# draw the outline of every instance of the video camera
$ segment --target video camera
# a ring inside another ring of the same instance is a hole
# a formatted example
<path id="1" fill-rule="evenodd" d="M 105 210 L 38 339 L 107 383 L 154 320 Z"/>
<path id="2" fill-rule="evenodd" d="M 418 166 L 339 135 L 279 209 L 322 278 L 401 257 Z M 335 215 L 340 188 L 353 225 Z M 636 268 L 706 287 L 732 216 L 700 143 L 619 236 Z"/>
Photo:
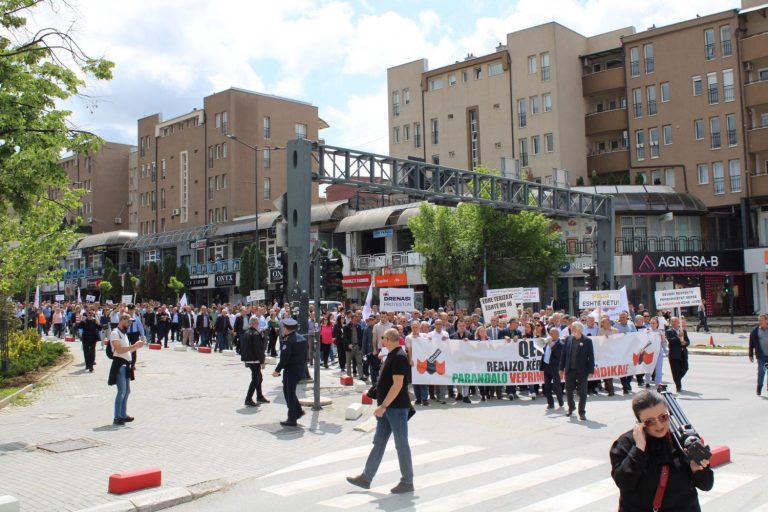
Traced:
<path id="1" fill-rule="evenodd" d="M 675 396 L 670 392 L 664 389 L 661 393 L 667 404 L 670 414 L 670 431 L 675 442 L 682 452 L 686 455 L 689 460 L 701 465 L 701 460 L 709 460 L 711 456 L 711 451 L 709 446 L 704 444 L 701 437 L 692 426 L 687 418 Z"/>

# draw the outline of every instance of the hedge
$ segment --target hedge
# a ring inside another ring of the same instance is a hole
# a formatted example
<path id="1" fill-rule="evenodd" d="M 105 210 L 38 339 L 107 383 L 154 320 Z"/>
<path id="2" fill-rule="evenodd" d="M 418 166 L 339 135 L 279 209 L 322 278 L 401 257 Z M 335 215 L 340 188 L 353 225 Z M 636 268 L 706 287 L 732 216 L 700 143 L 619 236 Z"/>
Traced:
<path id="1" fill-rule="evenodd" d="M 34 328 L 23 331 L 10 331 L 9 336 L 9 372 L 0 374 L 0 386 L 4 385 L 6 380 L 13 377 L 17 377 L 24 374 L 52 364 L 58 360 L 60 356 L 68 350 L 64 344 L 59 342 L 44 342 Z"/>

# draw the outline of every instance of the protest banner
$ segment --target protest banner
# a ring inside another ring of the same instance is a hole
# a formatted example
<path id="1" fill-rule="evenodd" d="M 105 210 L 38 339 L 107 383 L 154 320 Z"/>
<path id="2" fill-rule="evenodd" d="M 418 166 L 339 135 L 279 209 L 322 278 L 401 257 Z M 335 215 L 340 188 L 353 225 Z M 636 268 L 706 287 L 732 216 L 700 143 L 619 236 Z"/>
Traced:
<path id="1" fill-rule="evenodd" d="M 694 287 L 690 288 L 685 288 L 665 290 L 659 290 L 655 291 L 655 301 L 657 309 L 666 308 L 672 308 L 694 306 L 699 306 L 701 303 L 701 292 L 700 287 Z"/>
<path id="2" fill-rule="evenodd" d="M 490 318 L 495 315 L 501 318 L 517 318 L 517 303 L 513 293 L 503 293 L 492 296 L 486 297 L 480 299 L 483 316 L 486 321 L 490 321 Z"/>
<path id="3" fill-rule="evenodd" d="M 544 382 L 544 374 L 540 367 L 544 339 L 526 339 L 515 342 L 495 341 L 431 340 L 423 336 L 412 341 L 412 353 L 415 364 L 412 370 L 412 383 L 426 385 L 519 385 L 540 384 Z M 652 372 L 661 347 L 658 333 L 644 332 L 592 337 L 595 356 L 595 372 L 590 377 L 590 381 Z"/>
<path id="4" fill-rule="evenodd" d="M 63 294 L 56 294 L 55 297 L 55 301 L 59 302 L 63 302 L 65 299 L 65 295 Z"/>
<path id="5" fill-rule="evenodd" d="M 94 295 L 86 295 L 86 301 L 89 302 L 95 302 L 96 298 Z"/>
<path id="6" fill-rule="evenodd" d="M 122 303 L 125 304 L 129 304 L 133 303 L 133 295 L 122 295 L 121 300 Z"/>
<path id="7" fill-rule="evenodd" d="M 613 320 L 618 319 L 619 315 L 622 310 L 628 310 L 628 303 L 626 297 L 626 288 L 619 290 L 605 290 L 583 291 L 579 291 L 579 309 L 588 309 L 601 308 L 604 314 L 608 315 Z"/>
<path id="8" fill-rule="evenodd" d="M 414 290 L 411 288 L 381 288 L 379 296 L 380 300 L 379 310 L 383 312 L 410 312 L 415 309 L 414 300 Z"/>
<path id="9" fill-rule="evenodd" d="M 492 289 L 487 290 L 487 296 L 490 297 L 506 294 L 513 294 L 515 300 L 517 304 L 532 303 L 540 303 L 539 287 L 531 287 L 527 288 L 523 287 L 518 287 L 516 288 Z"/>

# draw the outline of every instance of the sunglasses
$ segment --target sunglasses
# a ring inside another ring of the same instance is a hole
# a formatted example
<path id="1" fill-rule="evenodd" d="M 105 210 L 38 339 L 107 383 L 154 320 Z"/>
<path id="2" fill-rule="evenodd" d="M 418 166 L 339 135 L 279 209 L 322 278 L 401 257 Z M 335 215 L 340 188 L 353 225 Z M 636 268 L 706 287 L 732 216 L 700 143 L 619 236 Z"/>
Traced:
<path id="1" fill-rule="evenodd" d="M 663 424 L 668 422 L 670 418 L 669 413 L 664 413 L 656 418 L 649 418 L 642 421 L 643 425 L 648 428 L 655 426 L 658 422 Z"/>

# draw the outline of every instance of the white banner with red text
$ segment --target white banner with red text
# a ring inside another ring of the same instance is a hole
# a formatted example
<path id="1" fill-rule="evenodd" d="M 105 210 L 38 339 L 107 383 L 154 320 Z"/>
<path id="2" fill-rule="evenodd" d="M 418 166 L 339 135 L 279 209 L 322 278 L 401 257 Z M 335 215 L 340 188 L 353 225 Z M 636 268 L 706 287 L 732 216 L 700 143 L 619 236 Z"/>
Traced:
<path id="1" fill-rule="evenodd" d="M 541 368 L 541 361 L 545 346 L 545 338 L 512 341 L 436 340 L 420 337 L 412 342 L 412 384 L 423 385 L 474 385 L 495 386 L 539 384 L 544 383 L 544 374 Z M 590 380 L 595 380 L 653 372 L 660 349 L 660 335 L 647 331 L 632 333 L 592 337 L 595 360 L 595 372 L 590 376 Z M 569 357 L 564 352 L 561 357 Z"/>

